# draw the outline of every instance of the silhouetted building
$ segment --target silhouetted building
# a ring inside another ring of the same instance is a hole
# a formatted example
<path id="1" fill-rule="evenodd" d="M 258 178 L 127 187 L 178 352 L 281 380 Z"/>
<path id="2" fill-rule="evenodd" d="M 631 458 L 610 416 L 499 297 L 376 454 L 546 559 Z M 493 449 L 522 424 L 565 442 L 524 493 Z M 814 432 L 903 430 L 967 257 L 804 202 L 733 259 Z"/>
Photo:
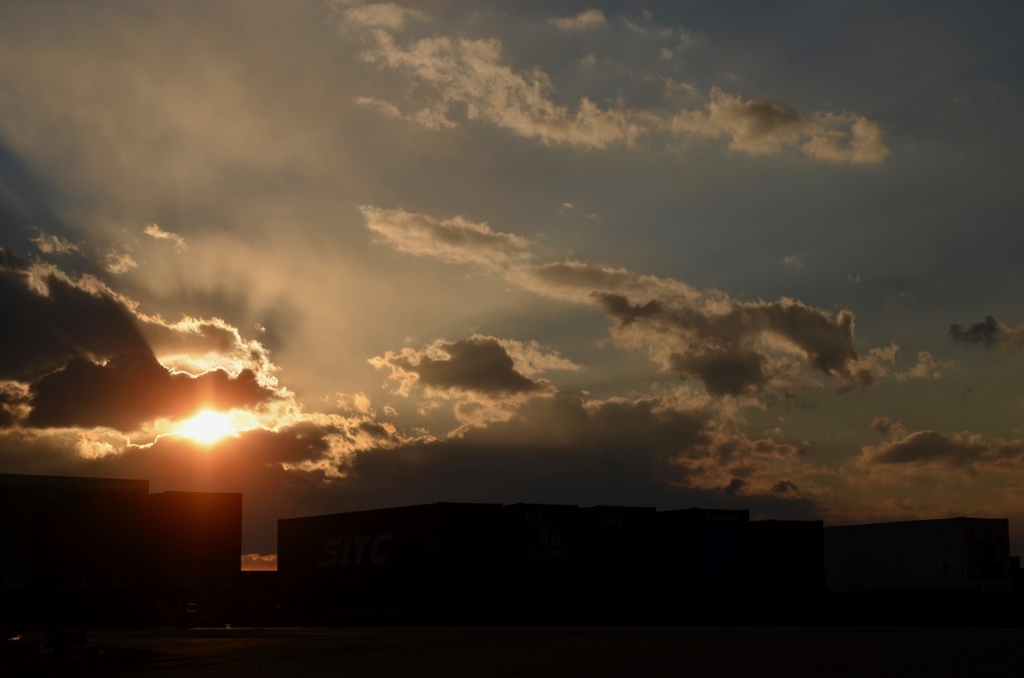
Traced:
<path id="1" fill-rule="evenodd" d="M 4 585 L 72 588 L 93 587 L 128 587 L 137 585 L 145 563 L 139 547 L 139 540 L 144 531 L 139 510 L 148 490 L 148 480 L 133 480 L 0 474 L 0 580 Z"/>
<path id="2" fill-rule="evenodd" d="M 668 589 L 698 591 L 741 591 L 748 585 L 749 510 L 723 510 L 692 508 L 657 513 L 657 530 L 659 567 L 663 585 Z"/>
<path id="3" fill-rule="evenodd" d="M 170 491 L 146 496 L 144 514 L 147 527 L 146 546 L 152 573 L 159 583 L 178 588 L 226 588 L 234 586 L 240 572 L 242 544 L 242 494 L 236 493 L 189 492 Z"/>
<path id="4" fill-rule="evenodd" d="M 502 507 L 503 551 L 506 585 L 510 590 L 526 592 L 549 591 L 564 594 L 579 585 L 579 568 L 582 552 L 579 527 L 579 507 L 574 505 L 526 504 L 519 503 Z"/>
<path id="5" fill-rule="evenodd" d="M 829 527 L 824 530 L 826 582 L 831 592 L 862 592 L 952 590 L 1005 590 L 1010 589 L 1008 520 L 1004 519 L 958 518 Z"/>
<path id="6" fill-rule="evenodd" d="M 632 593 L 650 586 L 655 578 L 655 532 L 656 508 L 607 506 L 581 508 L 578 513 L 583 551 L 580 568 L 582 582 L 590 590 L 603 594 L 614 592 Z"/>
<path id="7" fill-rule="evenodd" d="M 764 520 L 749 522 L 749 580 L 752 591 L 768 594 L 819 593 L 825 591 L 824 538 L 823 521 L 798 521 Z"/>
<path id="8" fill-rule="evenodd" d="M 239 575 L 241 554 L 241 494 L 174 492 L 149 495 L 147 480 L 15 475 L 0 475 L 0 572 L 3 584 L 0 599 L 5 624 L 104 626 L 147 625 L 153 618 L 177 625 L 187 624 L 187 610 L 220 610 L 216 615 L 208 614 L 203 618 L 214 623 L 224 616 L 225 605 L 214 589 L 232 589 Z"/>
<path id="9" fill-rule="evenodd" d="M 278 520 L 278 571 L 282 586 L 301 621 L 338 622 L 378 619 L 380 615 L 401 611 L 428 609 L 451 599 L 463 600 L 483 592 L 496 590 L 499 583 L 499 556 L 501 552 L 501 505 L 439 503 Z"/>

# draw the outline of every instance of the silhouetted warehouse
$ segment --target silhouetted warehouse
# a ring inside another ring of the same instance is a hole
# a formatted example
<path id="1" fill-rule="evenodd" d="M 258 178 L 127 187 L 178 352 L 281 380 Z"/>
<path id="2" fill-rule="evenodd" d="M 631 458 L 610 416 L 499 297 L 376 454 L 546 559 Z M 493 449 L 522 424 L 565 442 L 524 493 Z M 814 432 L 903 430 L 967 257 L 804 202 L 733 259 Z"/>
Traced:
<path id="1" fill-rule="evenodd" d="M 577 505 L 517 504 L 503 506 L 503 556 L 506 586 L 511 590 L 526 591 L 550 590 L 565 593 L 579 584 L 579 569 L 582 547 L 579 530 L 579 509 Z"/>
<path id="2" fill-rule="evenodd" d="M 56 587 L 123 587 L 137 585 L 145 560 L 138 541 L 145 529 L 139 511 L 148 492 L 148 480 L 133 480 L 0 474 L 0 565 L 4 585 L 29 585 Z"/>
<path id="3" fill-rule="evenodd" d="M 632 591 L 652 585 L 655 574 L 655 531 L 656 509 L 644 507 L 601 506 L 579 509 L 580 532 L 583 549 L 580 568 L 582 581 L 588 588 L 603 592 L 614 591 Z"/>
<path id="4" fill-rule="evenodd" d="M 824 530 L 822 521 L 796 521 L 765 520 L 749 522 L 749 580 L 752 591 L 768 594 L 779 593 L 820 593 L 825 591 Z"/>
<path id="5" fill-rule="evenodd" d="M 278 520 L 278 572 L 285 591 L 301 614 L 313 615 L 310 621 L 348 621 L 394 610 L 428 607 L 448 599 L 496 589 L 499 581 L 499 557 L 501 550 L 501 505 L 439 503 Z"/>
<path id="6" fill-rule="evenodd" d="M 15 475 L 0 475 L 0 567 L 4 623 L 58 624 L 123 626 L 147 624 L 152 612 L 170 611 L 175 623 L 184 623 L 185 611 L 195 589 L 233 588 L 240 569 L 241 545 L 241 494 L 174 492 L 149 495 L 147 480 Z"/>
<path id="7" fill-rule="evenodd" d="M 958 518 L 829 527 L 824 530 L 826 582 L 831 592 L 861 592 L 951 590 L 1008 590 L 1010 586 L 1008 521 L 1004 519 Z"/>
<path id="8" fill-rule="evenodd" d="M 148 481 L 0 474 L 0 564 L 3 586 L 0 595 L 0 622 L 13 628 L 21 624 L 140 625 L 146 622 L 146 610 L 142 593 L 146 561 L 139 541 L 145 529 L 140 510 L 148 489 Z"/>
<path id="9" fill-rule="evenodd" d="M 700 591 L 740 591 L 748 584 L 749 510 L 724 510 L 692 508 L 657 513 L 657 533 L 660 576 L 665 587 L 669 589 Z"/>

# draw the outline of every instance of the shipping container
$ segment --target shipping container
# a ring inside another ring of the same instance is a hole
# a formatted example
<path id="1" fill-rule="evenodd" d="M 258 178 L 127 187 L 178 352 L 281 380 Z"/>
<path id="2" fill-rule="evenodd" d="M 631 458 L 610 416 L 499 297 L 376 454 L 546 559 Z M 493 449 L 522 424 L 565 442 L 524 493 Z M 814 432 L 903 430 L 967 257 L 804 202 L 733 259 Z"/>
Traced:
<path id="1" fill-rule="evenodd" d="M 128 587 L 136 584 L 143 564 L 139 541 L 145 529 L 140 519 L 139 507 L 148 490 L 148 481 L 141 480 L 0 474 L 0 566 L 4 585 L 63 587 Z"/>
<path id="2" fill-rule="evenodd" d="M 32 547 L 33 495 L 31 487 L 0 486 L 0 583 L 4 586 L 26 586 L 32 579 Z"/>
<path id="3" fill-rule="evenodd" d="M 822 521 L 798 521 L 765 520 L 749 522 L 749 573 L 751 590 L 767 594 L 782 593 L 820 593 L 825 591 L 824 530 Z"/>
<path id="4" fill-rule="evenodd" d="M 148 481 L 136 480 L 0 474 L 0 566 L 6 595 L 1 616 L 3 624 L 44 626 L 58 624 L 86 627 L 105 626 L 137 626 L 145 623 L 146 607 L 141 592 L 145 563 L 141 540 L 146 528 L 139 512 L 148 490 Z"/>
<path id="5" fill-rule="evenodd" d="M 632 591 L 647 587 L 652 583 L 655 573 L 655 527 L 656 509 L 644 507 L 597 506 L 580 509 L 578 514 L 583 551 L 580 568 L 582 581 L 588 588 L 600 591 Z"/>
<path id="6" fill-rule="evenodd" d="M 1010 558 L 1009 567 L 1011 587 L 1012 590 L 1019 593 L 1024 591 L 1024 570 L 1021 569 L 1021 558 L 1018 556 L 1014 556 Z"/>
<path id="7" fill-rule="evenodd" d="M 660 581 L 667 590 L 734 592 L 744 590 L 748 584 L 749 510 L 725 510 L 692 508 L 688 509 L 657 512 L 656 517 Z"/>
<path id="8" fill-rule="evenodd" d="M 563 594 L 579 585 L 579 565 L 582 554 L 579 526 L 579 507 L 575 505 L 526 504 L 505 505 L 502 510 L 503 550 L 503 561 L 505 572 L 505 587 L 515 591 L 556 591 Z"/>
<path id="9" fill-rule="evenodd" d="M 959 518 L 830 527 L 824 530 L 826 582 L 831 592 L 960 591 L 966 590 L 989 591 L 1008 590 L 1010 586 L 1008 520 L 1004 519 Z"/>
<path id="10" fill-rule="evenodd" d="M 495 590 L 499 583 L 501 505 L 491 504 L 438 503 L 278 520 L 278 572 L 285 595 L 305 608 L 316 607 L 336 621 L 358 621 L 358 610 L 376 611 L 425 606 L 450 597 Z"/>
<path id="11" fill-rule="evenodd" d="M 234 586 L 241 570 L 242 497 L 239 493 L 189 492 L 164 492 L 147 496 L 144 514 L 147 526 L 146 548 L 151 571 L 158 585 L 179 589 L 202 588 L 225 588 Z"/>

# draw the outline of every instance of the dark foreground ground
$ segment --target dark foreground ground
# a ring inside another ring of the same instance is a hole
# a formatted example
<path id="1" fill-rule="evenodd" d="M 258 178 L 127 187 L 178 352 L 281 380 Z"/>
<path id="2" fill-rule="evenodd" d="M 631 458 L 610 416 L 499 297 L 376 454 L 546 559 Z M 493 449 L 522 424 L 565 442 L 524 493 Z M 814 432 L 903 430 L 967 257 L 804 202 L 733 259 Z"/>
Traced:
<path id="1" fill-rule="evenodd" d="M 621 676 L 827 676 L 831 678 L 876 676 L 925 677 L 1024 676 L 1024 630 L 982 629 L 832 628 L 684 627 L 672 628 L 492 628 L 205 629 L 90 632 L 84 648 L 37 660 L 29 675 L 134 675 L 206 677 L 334 676 L 382 678 L 424 676 L 476 677 L 551 676 L 559 678 Z M 0 673 L 14 675 L 22 673 L 6 662 Z"/>

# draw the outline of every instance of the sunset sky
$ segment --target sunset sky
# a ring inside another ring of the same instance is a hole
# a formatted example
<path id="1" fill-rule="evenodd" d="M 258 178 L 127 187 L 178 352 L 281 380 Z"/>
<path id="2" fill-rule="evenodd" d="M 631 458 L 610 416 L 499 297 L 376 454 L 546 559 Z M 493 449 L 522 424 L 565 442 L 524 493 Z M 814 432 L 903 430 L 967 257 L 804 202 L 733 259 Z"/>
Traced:
<path id="1" fill-rule="evenodd" d="M 1020 3 L 495 2 L 427 1 L 66 2 L 5 0 L 0 12 L 0 472 L 149 478 L 152 490 L 243 491 L 245 553 L 275 553 L 276 518 L 436 501 L 539 502 L 751 509 L 752 517 L 823 519 L 828 524 L 950 516 L 1009 517 L 1015 554 L 1024 551 L 1024 10 Z"/>

